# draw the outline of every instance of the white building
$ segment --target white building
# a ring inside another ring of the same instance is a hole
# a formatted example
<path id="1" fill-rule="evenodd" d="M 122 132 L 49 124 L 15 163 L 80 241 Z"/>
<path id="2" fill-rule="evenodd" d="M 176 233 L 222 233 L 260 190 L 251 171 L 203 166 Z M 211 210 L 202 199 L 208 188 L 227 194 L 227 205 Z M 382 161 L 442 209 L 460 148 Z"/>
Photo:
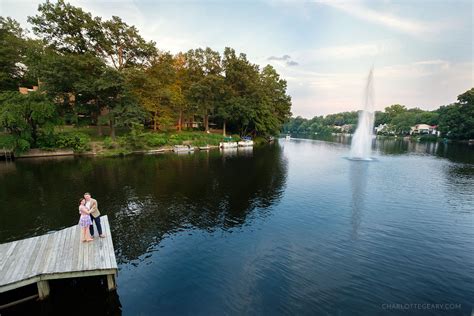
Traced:
<path id="1" fill-rule="evenodd" d="M 424 134 L 440 136 L 440 132 L 437 130 L 437 126 L 435 125 L 422 124 L 418 124 L 416 125 L 411 127 L 410 135 L 419 135 Z"/>
<path id="2" fill-rule="evenodd" d="M 379 124 L 378 126 L 374 127 L 375 133 L 376 134 L 380 133 L 381 132 L 382 132 L 388 128 L 388 125 L 386 124 Z"/>

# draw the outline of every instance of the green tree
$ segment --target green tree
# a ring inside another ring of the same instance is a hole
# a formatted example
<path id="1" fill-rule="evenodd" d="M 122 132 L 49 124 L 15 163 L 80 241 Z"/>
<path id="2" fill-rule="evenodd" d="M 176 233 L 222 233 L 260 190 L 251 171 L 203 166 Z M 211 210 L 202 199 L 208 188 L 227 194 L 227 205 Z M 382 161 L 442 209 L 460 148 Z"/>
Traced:
<path id="1" fill-rule="evenodd" d="M 148 65 L 153 57 L 158 53 L 154 41 L 147 42 L 142 38 L 135 26 L 130 26 L 124 22 L 117 16 L 113 16 L 112 19 L 100 23 L 100 31 L 97 37 L 96 49 L 102 58 L 118 70 L 122 70 L 129 67 Z"/>
<path id="2" fill-rule="evenodd" d="M 53 132 L 54 127 L 57 123 L 57 114 L 54 103 L 42 92 L 32 92 L 25 95 L 13 91 L 0 94 L 0 126 L 4 127 L 9 132 L 16 137 L 16 148 L 23 151 L 36 146 L 40 133 L 49 134 Z"/>
<path id="3" fill-rule="evenodd" d="M 462 94 L 458 96 L 458 101 L 460 105 L 465 106 L 474 106 L 474 88 L 471 88 L 471 89 Z"/>
<path id="4" fill-rule="evenodd" d="M 221 57 L 219 53 L 209 48 L 203 49 L 199 48 L 194 50 L 189 50 L 185 55 L 188 71 L 188 85 L 185 90 L 185 94 L 188 101 L 203 118 L 204 127 L 206 131 L 209 131 L 209 117 L 214 111 L 219 103 L 223 103 L 222 96 L 224 94 Z"/>
<path id="5" fill-rule="evenodd" d="M 151 66 L 143 71 L 139 70 L 130 73 L 129 79 L 134 94 L 137 98 L 142 106 L 152 114 L 153 124 L 154 131 L 161 127 L 166 129 L 175 122 L 176 116 L 173 108 L 178 106 L 183 102 L 179 87 L 177 87 L 177 71 L 175 67 L 175 62 L 172 55 L 168 53 L 162 53 L 152 62 Z"/>
<path id="6" fill-rule="evenodd" d="M 25 45 L 25 40 L 23 39 L 24 33 L 18 22 L 10 18 L 0 17 L 0 91 L 13 90 L 17 91 L 24 74 L 24 68 L 22 64 Z"/>
<path id="7" fill-rule="evenodd" d="M 385 108 L 385 112 L 389 123 L 393 123 L 391 121 L 398 115 L 407 111 L 407 108 L 403 105 L 397 104 L 395 104 Z"/>
<path id="8" fill-rule="evenodd" d="M 100 18 L 93 18 L 91 14 L 62 0 L 55 2 L 48 1 L 38 6 L 39 15 L 28 17 L 28 22 L 33 25 L 32 31 L 41 38 L 52 48 L 61 52 L 74 53 L 80 53 L 95 52 L 98 44 L 97 39 L 102 37 L 101 32 Z"/>
<path id="9" fill-rule="evenodd" d="M 229 103 L 233 109 L 232 125 L 238 130 L 241 135 L 256 134 L 256 124 L 258 109 L 261 103 L 260 76 L 258 66 L 250 63 L 245 54 L 236 55 L 235 50 L 227 47 L 224 52 L 223 64 L 225 72 L 225 83 L 230 92 Z"/>
<path id="10" fill-rule="evenodd" d="M 375 111 L 375 116 L 374 125 L 377 126 L 381 124 L 385 124 L 389 123 L 389 119 L 387 113 L 382 111 Z"/>
<path id="11" fill-rule="evenodd" d="M 256 131 L 262 134 L 270 134 L 274 135 L 278 133 L 284 123 L 288 120 L 291 115 L 291 98 L 287 93 L 287 82 L 283 80 L 272 66 L 268 65 L 261 71 L 260 77 L 262 98 L 261 106 L 258 109 L 258 113 L 256 121 Z"/>
<path id="12" fill-rule="evenodd" d="M 441 132 L 449 138 L 454 139 L 461 140 L 474 139 L 474 88 L 473 88 L 458 96 L 458 102 L 447 106 L 443 106 L 438 109 L 439 117 L 439 128 Z"/>

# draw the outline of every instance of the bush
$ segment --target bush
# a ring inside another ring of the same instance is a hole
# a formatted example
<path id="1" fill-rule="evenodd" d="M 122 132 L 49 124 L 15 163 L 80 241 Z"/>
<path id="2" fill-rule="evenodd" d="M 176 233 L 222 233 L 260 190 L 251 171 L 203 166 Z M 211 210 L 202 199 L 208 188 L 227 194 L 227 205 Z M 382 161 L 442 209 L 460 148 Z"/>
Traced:
<path id="1" fill-rule="evenodd" d="M 66 133 L 57 134 L 56 147 L 63 149 L 71 149 L 77 152 L 82 152 L 86 151 L 90 149 L 90 145 L 89 144 L 90 140 L 89 136 L 83 133 L 79 132 L 72 132 Z"/>
<path id="2" fill-rule="evenodd" d="M 117 147 L 117 146 L 116 142 L 111 139 L 110 137 L 106 137 L 103 142 L 104 147 L 108 149 L 112 149 Z"/>
<path id="3" fill-rule="evenodd" d="M 56 148 L 57 148 L 58 134 L 56 134 L 52 132 L 46 133 L 43 132 L 39 134 L 37 142 L 37 147 L 42 149 L 45 150 L 50 150 Z"/>
<path id="4" fill-rule="evenodd" d="M 30 148 L 30 144 L 27 140 L 19 138 L 17 140 L 16 138 L 16 143 L 14 149 L 15 153 L 20 153 L 28 151 Z"/>
<path id="5" fill-rule="evenodd" d="M 154 133 L 147 133 L 145 136 L 145 142 L 147 146 L 152 147 L 161 147 L 167 145 L 168 141 L 166 138 L 166 135 Z"/>
<path id="6" fill-rule="evenodd" d="M 28 151 L 30 148 L 30 142 L 26 139 L 21 138 L 15 135 L 7 134 L 0 134 L 0 148 L 3 148 L 7 149 L 12 150 L 16 153 L 22 153 Z"/>
<path id="7" fill-rule="evenodd" d="M 127 137 L 128 142 L 129 146 L 130 147 L 134 149 L 141 149 L 145 147 L 145 138 L 144 127 L 142 124 L 134 123 L 133 122 L 132 127 L 130 133 Z"/>
<path id="8" fill-rule="evenodd" d="M 13 149 L 15 149 L 16 145 L 16 139 L 13 135 L 7 134 L 3 134 L 5 135 L 0 134 L 0 148 Z"/>
<path id="9" fill-rule="evenodd" d="M 427 142 L 436 141 L 438 140 L 438 137 L 435 135 L 421 135 L 423 136 L 419 136 L 418 140 L 422 142 L 427 141 Z"/>

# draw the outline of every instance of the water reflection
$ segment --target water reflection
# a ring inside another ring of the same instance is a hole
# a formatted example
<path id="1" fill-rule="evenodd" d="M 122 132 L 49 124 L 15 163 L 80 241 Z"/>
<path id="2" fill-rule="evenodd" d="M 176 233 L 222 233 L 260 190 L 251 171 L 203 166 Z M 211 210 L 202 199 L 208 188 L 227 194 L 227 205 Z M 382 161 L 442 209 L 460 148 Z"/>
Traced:
<path id="1" fill-rule="evenodd" d="M 15 172 L 16 168 L 16 164 L 14 162 L 10 161 L 0 161 L 0 179 L 5 176 L 8 176 L 8 174 Z"/>
<path id="2" fill-rule="evenodd" d="M 217 152 L 177 159 L 168 157 L 145 165 L 135 164 L 135 168 L 123 168 L 123 172 L 115 181 L 122 183 L 128 179 L 128 184 L 112 204 L 116 212 L 112 222 L 114 242 L 119 250 L 118 261 L 124 262 L 136 259 L 159 243 L 162 238 L 175 232 L 195 228 L 210 231 L 217 229 L 229 229 L 248 224 L 255 217 L 267 216 L 266 209 L 281 196 L 286 176 L 286 162 L 279 146 L 272 146 L 261 150 L 257 157 L 250 159 L 252 152 L 239 150 L 237 156 L 227 156 L 227 149 L 222 156 Z"/>
<path id="3" fill-rule="evenodd" d="M 350 180 L 352 197 L 351 204 L 351 222 L 352 228 L 351 237 L 353 240 L 358 238 L 358 233 L 361 222 L 364 206 L 366 194 L 367 179 L 367 175 L 368 169 L 370 164 L 375 162 L 361 161 L 349 161 L 350 164 L 349 175 Z"/>
<path id="4" fill-rule="evenodd" d="M 41 160 L 19 160 L 15 162 L 14 177 L 3 178 L 0 184 L 0 198 L 2 202 L 0 242 L 14 240 L 77 224 L 76 199 L 88 190 L 98 199 L 101 212 L 109 216 L 118 262 L 122 263 L 135 260 L 158 244 L 163 237 L 184 230 L 200 229 L 210 231 L 218 229 L 226 230 L 249 224 L 253 219 L 268 216 L 267 208 L 279 199 L 284 188 L 287 172 L 286 161 L 278 144 L 257 149 L 258 155 L 253 156 L 253 149 L 238 149 L 236 154 L 228 155 L 228 151 L 221 152 L 216 150 L 185 155 L 152 155 L 105 159 L 88 158 Z M 17 215 L 21 221 L 9 215 L 13 213 Z"/>
<path id="5" fill-rule="evenodd" d="M 450 156 L 452 151 L 461 156 L 470 157 L 469 151 L 440 143 L 436 147 L 390 140 L 379 146 L 378 161 L 369 163 L 348 161 L 341 158 L 348 155 L 349 145 L 306 140 L 284 142 L 284 155 L 278 145 L 255 148 L 250 157 L 241 154 L 225 155 L 218 150 L 181 156 L 170 154 L 129 157 L 121 159 L 90 159 L 51 160 L 40 162 L 22 160 L 0 178 L 0 240 L 19 239 L 77 223 L 76 199 L 87 189 L 98 199 L 101 211 L 111 219 L 116 254 L 120 264 L 119 280 L 120 303 L 116 296 L 100 299 L 96 310 L 105 315 L 120 311 L 121 301 L 125 315 L 182 314 L 325 314 L 377 315 L 386 312 L 381 306 L 388 302 L 451 303 L 463 305 L 454 314 L 468 314 L 472 308 L 472 251 L 473 247 L 472 212 L 474 204 L 474 164 L 459 162 L 469 158 Z M 73 290 L 71 300 L 60 299 L 72 307 L 78 296 Z M 396 153 L 408 149 L 405 155 Z M 40 313 L 24 312 L 30 316 Z"/>
<path id="6" fill-rule="evenodd" d="M 408 154 L 431 155 L 448 159 L 454 162 L 467 163 L 474 164 L 474 146 L 463 143 L 449 142 L 421 142 L 413 140 L 407 137 L 377 137 L 373 143 L 373 150 L 382 155 L 401 155 Z M 302 138 L 308 138 L 316 140 L 321 140 L 330 142 L 334 142 L 346 145 L 350 145 L 351 141 L 351 135 L 345 135 L 324 136 L 312 135 L 298 135 Z"/>

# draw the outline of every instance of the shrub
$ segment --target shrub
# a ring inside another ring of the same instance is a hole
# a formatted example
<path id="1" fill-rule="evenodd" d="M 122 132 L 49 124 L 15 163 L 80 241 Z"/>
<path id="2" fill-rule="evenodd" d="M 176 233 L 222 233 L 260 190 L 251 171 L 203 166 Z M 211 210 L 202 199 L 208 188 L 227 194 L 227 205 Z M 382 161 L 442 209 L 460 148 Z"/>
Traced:
<path id="1" fill-rule="evenodd" d="M 79 132 L 71 132 L 65 133 L 57 134 L 56 147 L 63 149 L 71 149 L 77 152 L 81 152 L 86 151 L 90 149 L 90 145 L 89 144 L 90 140 L 89 136 L 83 133 Z"/>
<path id="2" fill-rule="evenodd" d="M 426 141 L 428 142 L 433 141 L 437 141 L 438 139 L 439 138 L 435 135 L 423 135 L 419 137 L 419 141 Z"/>
<path id="3" fill-rule="evenodd" d="M 112 149 L 117 147 L 117 146 L 116 142 L 111 139 L 110 137 L 106 137 L 103 142 L 104 147 L 108 149 Z"/>
<path id="4" fill-rule="evenodd" d="M 134 149 L 141 149 L 145 147 L 145 133 L 143 132 L 144 128 L 142 124 L 134 123 L 133 124 L 130 133 L 126 136 L 120 138 L 121 140 L 121 144 L 127 148 Z"/>
<path id="5" fill-rule="evenodd" d="M 0 148 L 13 149 L 15 149 L 16 145 L 16 139 L 13 135 L 9 134 L 3 134 L 5 135 L 0 134 Z"/>
<path id="6" fill-rule="evenodd" d="M 16 153 L 22 153 L 28 151 L 30 148 L 30 142 L 26 139 L 24 139 L 16 135 L 8 134 L 2 134 L 4 135 L 0 135 L 0 148 L 4 148 L 7 149 L 12 150 Z"/>
<path id="7" fill-rule="evenodd" d="M 58 134 L 56 134 L 53 132 L 45 133 L 43 132 L 39 134 L 37 142 L 37 147 L 42 149 L 45 150 L 49 150 L 53 149 L 57 147 L 58 138 Z"/>
<path id="8" fill-rule="evenodd" d="M 182 140 L 183 141 L 181 136 L 177 134 L 171 134 L 168 140 L 168 144 L 171 145 L 178 145 L 182 144 Z"/>
<path id="9" fill-rule="evenodd" d="M 158 147 L 165 146 L 168 142 L 167 138 L 166 140 L 166 135 L 154 133 L 147 133 L 145 136 L 145 142 L 147 146 L 154 147 Z"/>

